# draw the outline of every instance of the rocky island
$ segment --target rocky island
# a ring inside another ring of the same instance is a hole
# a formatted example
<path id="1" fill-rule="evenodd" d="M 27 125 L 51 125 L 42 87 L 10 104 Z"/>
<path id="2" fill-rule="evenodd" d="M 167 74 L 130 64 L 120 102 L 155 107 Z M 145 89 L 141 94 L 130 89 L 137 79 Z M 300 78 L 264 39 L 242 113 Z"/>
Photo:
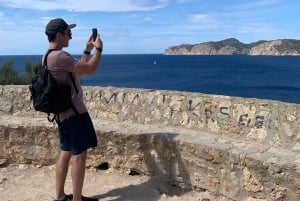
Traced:
<path id="1" fill-rule="evenodd" d="M 248 55 L 268 55 L 285 56 L 289 55 L 298 56 L 300 55 L 300 40 L 292 39 L 280 39 L 267 41 L 263 40 L 247 44 L 245 44 L 234 38 L 230 38 L 221 41 L 213 42 L 206 42 L 198 44 L 190 45 L 192 44 L 184 44 L 176 46 L 171 46 L 165 50 L 165 55 L 235 55 L 239 54 Z"/>

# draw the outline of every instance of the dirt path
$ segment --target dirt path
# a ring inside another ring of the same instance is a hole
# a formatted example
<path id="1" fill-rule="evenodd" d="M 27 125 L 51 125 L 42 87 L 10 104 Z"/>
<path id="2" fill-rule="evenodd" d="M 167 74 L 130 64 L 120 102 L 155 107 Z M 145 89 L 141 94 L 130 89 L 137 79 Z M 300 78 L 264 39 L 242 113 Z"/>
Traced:
<path id="1" fill-rule="evenodd" d="M 103 171 L 92 169 L 87 169 L 84 190 L 84 195 L 89 196 L 94 196 L 98 198 L 102 201 L 200 201 L 204 198 L 210 198 L 210 201 L 216 201 L 206 193 L 191 192 L 180 196 L 168 196 L 159 192 L 154 185 L 149 182 L 149 178 L 145 176 L 133 176 L 110 170 L 111 169 Z M 0 169 L 0 193 L 1 201 L 53 201 L 55 192 L 54 179 L 55 170 L 54 166 L 44 167 L 35 167 L 31 165 L 11 165 Z M 68 174 L 66 185 L 66 192 L 71 193 L 71 179 Z"/>

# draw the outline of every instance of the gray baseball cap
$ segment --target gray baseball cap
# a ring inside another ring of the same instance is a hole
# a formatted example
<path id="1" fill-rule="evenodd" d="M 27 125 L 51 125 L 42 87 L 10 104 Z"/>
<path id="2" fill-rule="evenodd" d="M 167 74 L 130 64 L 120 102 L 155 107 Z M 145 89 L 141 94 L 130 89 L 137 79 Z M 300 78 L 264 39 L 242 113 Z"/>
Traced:
<path id="1" fill-rule="evenodd" d="M 48 34 L 55 34 L 61 31 L 63 31 L 67 29 L 71 29 L 77 26 L 75 25 L 77 24 L 68 24 L 61 18 L 55 18 L 57 19 L 53 19 L 49 21 L 49 22 L 46 26 L 45 33 Z"/>

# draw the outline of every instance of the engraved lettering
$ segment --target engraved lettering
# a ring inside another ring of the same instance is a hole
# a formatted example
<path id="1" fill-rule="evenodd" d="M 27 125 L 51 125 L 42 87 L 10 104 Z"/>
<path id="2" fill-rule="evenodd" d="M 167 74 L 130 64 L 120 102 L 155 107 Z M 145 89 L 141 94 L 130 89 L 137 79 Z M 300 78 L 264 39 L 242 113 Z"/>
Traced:
<path id="1" fill-rule="evenodd" d="M 135 99 L 137 102 L 139 98 L 139 94 L 136 94 L 133 98 L 131 102 L 132 103 L 134 103 Z"/>
<path id="2" fill-rule="evenodd" d="M 255 125 L 254 126 L 258 128 L 262 128 L 264 124 L 264 116 L 258 115 L 256 117 Z"/>
<path id="3" fill-rule="evenodd" d="M 224 115 L 228 116 L 228 119 L 230 117 L 229 112 L 229 108 L 227 107 L 220 107 L 220 113 Z"/>
<path id="4" fill-rule="evenodd" d="M 210 110 L 206 108 L 205 109 L 206 120 L 211 119 L 214 123 L 214 119 L 212 117 L 212 113 L 214 113 Z"/>
<path id="5" fill-rule="evenodd" d="M 111 102 L 116 102 L 117 94 L 115 93 L 112 94 L 109 98 L 108 100 L 103 94 L 101 90 L 100 92 L 100 99 L 103 99 L 105 102 L 107 104 Z"/>
<path id="6" fill-rule="evenodd" d="M 248 125 L 250 122 L 249 121 L 247 122 L 248 114 L 244 114 L 240 116 L 238 123 L 239 126 L 248 126 Z M 244 122 L 246 121 L 247 123 Z"/>
<path id="7" fill-rule="evenodd" d="M 201 103 L 197 103 L 194 107 L 192 106 L 193 102 L 194 101 L 190 100 L 188 102 L 188 111 L 192 112 L 193 110 L 194 112 L 195 108 L 201 105 Z"/>
<path id="8" fill-rule="evenodd" d="M 124 104 L 125 103 L 126 93 L 123 93 L 122 100 L 122 104 Z"/>

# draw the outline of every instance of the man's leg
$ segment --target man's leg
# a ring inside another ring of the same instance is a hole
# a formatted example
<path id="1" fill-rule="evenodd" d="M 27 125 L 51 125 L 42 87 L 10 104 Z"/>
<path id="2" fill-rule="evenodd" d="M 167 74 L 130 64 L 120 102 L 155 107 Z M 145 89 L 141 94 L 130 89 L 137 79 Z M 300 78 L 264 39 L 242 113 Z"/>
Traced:
<path id="1" fill-rule="evenodd" d="M 82 191 L 85 174 L 85 170 L 87 154 L 87 151 L 85 151 L 77 155 L 73 155 L 72 160 L 72 167 L 71 172 L 72 176 L 73 194 L 73 201 L 81 201 Z"/>
<path id="2" fill-rule="evenodd" d="M 70 159 L 72 155 L 71 156 L 71 152 L 67 151 L 61 151 L 56 163 L 56 196 L 57 198 L 61 198 L 65 196 L 64 187 L 68 170 Z"/>

